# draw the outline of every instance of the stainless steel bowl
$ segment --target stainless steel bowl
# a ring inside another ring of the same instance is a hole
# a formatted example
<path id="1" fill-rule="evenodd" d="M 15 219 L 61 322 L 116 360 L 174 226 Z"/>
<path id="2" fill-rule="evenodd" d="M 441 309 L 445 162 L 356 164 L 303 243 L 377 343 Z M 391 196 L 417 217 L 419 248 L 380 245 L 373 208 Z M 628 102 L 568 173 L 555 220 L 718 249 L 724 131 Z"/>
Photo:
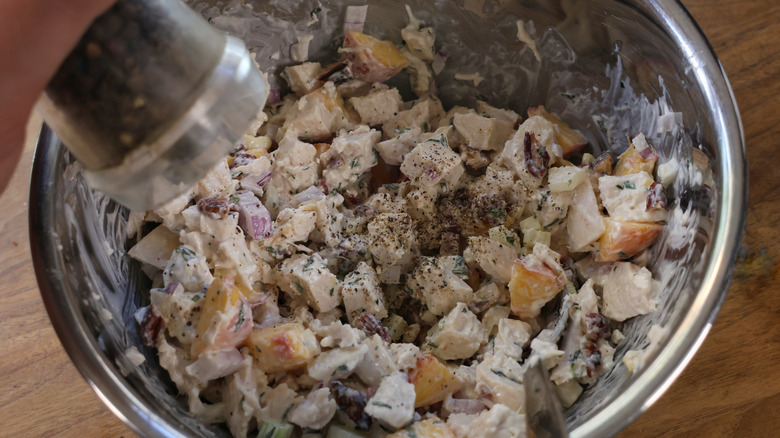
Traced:
<path id="1" fill-rule="evenodd" d="M 573 437 L 597 437 L 613 435 L 648 408 L 674 381 L 702 342 L 726 294 L 746 217 L 747 177 L 743 134 L 735 101 L 721 65 L 697 26 L 679 2 L 638 0 L 483 1 L 408 1 L 415 15 L 437 28 L 439 46 L 449 54 L 447 67 L 437 82 L 445 104 L 469 103 L 478 98 L 523 112 L 528 106 L 543 103 L 585 132 L 592 144 L 617 150 L 625 146 L 624 133 L 646 132 L 663 157 L 675 156 L 684 164 L 673 190 L 678 205 L 683 204 L 691 215 L 672 216 L 669 227 L 653 250 L 652 270 L 661 281 L 660 310 L 626 323 L 626 340 L 617 348 L 616 363 L 629 349 L 643 348 L 650 324 L 661 324 L 670 331 L 646 367 L 632 375 L 619 363 L 592 388 L 564 415 Z M 32 179 L 30 207 L 31 246 L 40 289 L 54 327 L 70 357 L 101 399 L 136 431 L 145 436 L 226 436 L 226 430 L 201 424 L 188 413 L 152 350 L 142 347 L 132 312 L 147 302 L 148 283 L 137 264 L 125 256 L 127 211 L 85 185 L 80 169 L 46 126 L 39 137 Z M 261 64 L 272 72 L 289 63 L 287 47 L 305 33 L 313 33 L 310 58 L 324 61 L 335 57 L 331 40 L 340 33 L 345 2 L 324 0 L 318 23 L 306 26 L 317 1 L 259 2 L 251 12 L 234 5 L 220 11 L 231 17 L 211 20 L 225 31 L 243 36 Z M 370 2 L 366 32 L 395 39 L 406 22 L 405 11 L 392 0 Z M 711 187 L 701 186 L 686 169 L 694 147 L 710 159 Z M 683 128 L 672 134 L 657 134 L 657 116 L 667 111 L 683 112 Z M 517 19 L 536 40 L 543 61 L 537 62 L 532 51 L 517 40 Z M 453 74 L 478 72 L 486 77 L 478 86 L 456 80 Z M 135 368 L 124 353 L 133 345 L 146 356 L 145 363 Z M 203 14 L 212 18 L 219 10 L 208 2 L 195 6 Z M 271 61 L 274 51 L 282 54 L 279 60 Z"/>

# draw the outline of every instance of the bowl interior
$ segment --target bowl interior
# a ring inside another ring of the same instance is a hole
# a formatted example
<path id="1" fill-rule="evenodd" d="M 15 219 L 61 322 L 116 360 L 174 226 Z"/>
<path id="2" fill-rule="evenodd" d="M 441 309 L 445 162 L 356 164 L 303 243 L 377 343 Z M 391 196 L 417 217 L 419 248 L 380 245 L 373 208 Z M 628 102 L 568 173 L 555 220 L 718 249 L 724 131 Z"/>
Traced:
<path id="1" fill-rule="evenodd" d="M 705 335 L 724 296 L 744 223 L 746 176 L 741 126 L 726 78 L 705 40 L 680 4 L 661 5 L 642 1 L 460 1 L 407 1 L 416 17 L 437 29 L 437 48 L 449 59 L 437 82 L 445 108 L 456 104 L 473 105 L 478 98 L 523 114 L 528 107 L 543 104 L 588 136 L 593 154 L 605 150 L 621 151 L 627 144 L 626 136 L 644 132 L 663 160 L 674 159 L 681 163 L 679 175 L 672 189 L 674 210 L 659 243 L 653 248 L 651 268 L 658 283 L 660 308 L 652 314 L 630 320 L 623 329 L 626 336 L 614 355 L 617 365 L 564 414 L 573 437 L 613 435 L 651 404 L 679 373 Z M 133 313 L 148 302 L 149 281 L 126 252 L 134 243 L 127 239 L 127 210 L 85 185 L 78 165 L 46 126 L 40 135 L 34 170 L 30 214 L 33 255 L 42 295 L 53 323 L 68 353 L 102 399 L 135 429 L 148 436 L 227 436 L 226 430 L 201 424 L 189 414 L 152 350 L 142 346 Z M 310 59 L 326 63 L 336 58 L 345 7 L 359 2 L 311 1 L 230 3 L 192 2 L 192 6 L 222 30 L 243 38 L 263 69 L 268 70 L 273 86 L 285 89 L 273 76 L 289 63 L 289 45 L 311 33 Z M 365 32 L 400 42 L 400 31 L 407 23 L 407 12 L 395 1 L 373 1 L 369 6 Z M 647 346 L 646 333 L 654 323 L 669 329 L 661 349 L 641 371 L 632 375 L 619 363 L 626 351 Z M 658 117 L 669 112 L 682 112 L 682 126 L 670 133 L 659 133 Z M 518 40 L 518 22 L 536 40 L 540 61 L 530 47 Z M 147 358 L 141 366 L 133 366 L 125 354 L 133 346 Z M 485 78 L 478 84 L 456 80 L 455 73 L 478 73 Z M 392 79 L 408 100 L 412 98 L 405 75 Z M 695 169 L 693 148 L 709 161 L 703 173 Z M 310 12 L 322 4 L 317 23 L 309 25 Z"/>

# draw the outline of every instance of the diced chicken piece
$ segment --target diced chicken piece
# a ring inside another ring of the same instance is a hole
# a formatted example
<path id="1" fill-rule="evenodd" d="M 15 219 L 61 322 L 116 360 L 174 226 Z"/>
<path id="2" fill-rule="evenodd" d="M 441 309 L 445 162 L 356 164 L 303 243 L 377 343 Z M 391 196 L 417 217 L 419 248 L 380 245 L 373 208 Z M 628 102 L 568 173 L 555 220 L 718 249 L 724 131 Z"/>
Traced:
<path id="1" fill-rule="evenodd" d="M 410 17 L 410 21 L 408 25 L 400 31 L 403 39 L 410 51 L 423 60 L 429 62 L 433 61 L 434 55 L 435 30 L 431 27 L 423 27 L 421 23 L 413 17 Z M 409 13 L 408 8 L 406 13 Z"/>
<path id="2" fill-rule="evenodd" d="M 438 141 L 429 140 L 419 144 L 410 152 L 406 155 L 400 169 L 414 184 L 423 187 L 434 187 L 445 192 L 455 187 L 465 170 L 460 156 L 447 146 Z"/>
<path id="3" fill-rule="evenodd" d="M 197 336 L 191 346 L 190 353 L 193 358 L 206 351 L 215 351 L 238 347 L 244 344 L 250 335 L 253 326 L 252 313 L 246 298 L 236 284 L 232 276 L 219 274 L 210 285 L 200 304 L 201 312 L 196 327 Z"/>
<path id="4" fill-rule="evenodd" d="M 647 314 L 655 310 L 657 303 L 653 296 L 653 281 L 651 272 L 643 267 L 639 267 L 629 262 L 618 262 L 605 280 L 602 294 L 603 302 L 602 313 L 608 318 L 620 322 L 635 316 Z"/>
<path id="5" fill-rule="evenodd" d="M 483 271 L 498 282 L 502 284 L 507 284 L 511 281 L 514 263 L 517 258 L 517 253 L 515 249 L 504 245 L 486 237 L 477 236 L 468 238 L 468 247 L 464 252 L 464 258 L 468 261 L 475 261 Z"/>
<path id="6" fill-rule="evenodd" d="M 474 355 L 482 343 L 487 341 L 487 333 L 483 325 L 462 301 L 456 305 L 429 333 L 426 339 L 426 346 L 431 348 L 434 355 L 444 360 L 466 359 Z"/>
<path id="7" fill-rule="evenodd" d="M 197 253 L 187 246 L 181 246 L 174 250 L 168 263 L 163 273 L 164 284 L 167 286 L 172 283 L 180 283 L 186 291 L 194 292 L 199 291 L 206 287 L 212 282 L 214 277 L 211 273 L 205 257 Z"/>
<path id="8" fill-rule="evenodd" d="M 521 252 L 523 249 L 522 241 L 515 231 L 512 230 L 503 225 L 499 225 L 488 230 L 488 234 L 490 239 L 508 247 L 515 249 L 516 252 Z"/>
<path id="9" fill-rule="evenodd" d="M 289 414 L 289 421 L 305 429 L 311 429 L 318 430 L 323 428 L 330 422 L 338 408 L 337 402 L 333 399 L 330 389 L 324 387 L 312 391 L 306 397 L 304 401 L 293 409 Z"/>
<path id="10" fill-rule="evenodd" d="M 369 347 L 361 362 L 355 370 L 356 375 L 365 383 L 370 386 L 375 388 L 380 385 L 383 378 L 399 370 L 394 361 L 392 353 L 388 350 L 387 345 L 380 336 L 375 334 L 367 339 L 364 344 Z"/>
<path id="11" fill-rule="evenodd" d="M 348 377 L 362 361 L 368 349 L 367 345 L 364 344 L 356 347 L 340 348 L 329 350 L 319 355 L 314 361 L 310 363 L 307 369 L 309 375 L 313 378 L 322 382 L 327 382 Z"/>
<path id="12" fill-rule="evenodd" d="M 306 211 L 301 208 L 292 209 L 290 208 L 284 208 L 277 216 L 273 229 L 273 234 L 269 242 L 271 246 L 282 247 L 295 242 L 304 242 L 308 240 L 310 235 L 316 226 L 317 218 L 316 212 L 312 211 Z"/>
<path id="13" fill-rule="evenodd" d="M 364 332 L 347 324 L 343 324 L 337 320 L 329 324 L 324 324 L 321 317 L 311 321 L 309 327 L 316 335 L 320 339 L 320 346 L 327 348 L 340 347 L 340 348 L 357 346 L 364 341 L 366 337 Z"/>
<path id="14" fill-rule="evenodd" d="M 588 142 L 586 138 L 563 121 L 556 115 L 546 110 L 544 106 L 533 107 L 528 109 L 528 113 L 529 117 L 540 116 L 554 124 L 556 128 L 555 142 L 560 145 L 562 149 L 562 155 L 565 159 L 586 146 Z"/>
<path id="15" fill-rule="evenodd" d="M 567 230 L 570 249 L 575 252 L 580 252 L 585 251 L 604 234 L 605 229 L 604 218 L 601 213 L 593 188 L 589 180 L 584 180 L 574 191 L 573 199 L 569 207 L 567 225 Z"/>
<path id="16" fill-rule="evenodd" d="M 543 186 L 543 178 L 534 174 L 534 169 L 529 170 L 525 150 L 525 142 L 526 133 L 532 133 L 535 139 L 544 149 L 544 154 L 550 154 L 555 137 L 555 130 L 553 124 L 547 120 L 539 116 L 534 116 L 529 118 L 520 125 L 514 135 L 506 143 L 500 158 L 501 162 L 508 168 L 514 171 L 517 176 L 525 185 L 530 190 L 535 190 Z"/>
<path id="17" fill-rule="evenodd" d="M 498 331 L 494 341 L 494 351 L 502 353 L 511 358 L 519 361 L 523 353 L 523 348 L 530 340 L 532 328 L 528 323 L 522 321 L 506 318 L 502 318 L 498 324 Z"/>
<path id="18" fill-rule="evenodd" d="M 404 129 L 420 128 L 424 132 L 428 132 L 445 113 L 440 101 L 434 98 L 426 97 L 407 103 L 411 105 L 409 108 L 399 112 L 397 116 L 383 125 L 384 138 L 391 138 L 397 135 Z"/>
<path id="19" fill-rule="evenodd" d="M 667 188 L 673 183 L 677 176 L 679 169 L 679 163 L 675 159 L 671 159 L 667 161 L 658 165 L 656 172 L 658 178 L 664 187 Z"/>
<path id="20" fill-rule="evenodd" d="M 510 438 L 526 438 L 527 435 L 525 415 L 511 409 L 505 405 L 499 403 L 494 405 L 490 410 L 483 411 L 471 424 L 468 430 L 468 438 L 491 438 L 495 437 Z"/>
<path id="21" fill-rule="evenodd" d="M 396 47 L 389 41 L 383 41 L 362 33 L 354 31 L 350 31 L 345 34 L 343 46 L 343 52 L 352 65 L 352 69 L 355 79 L 367 82 L 384 82 L 400 72 L 406 65 L 407 61 Z"/>
<path id="22" fill-rule="evenodd" d="M 316 216 L 315 228 L 309 237 L 312 241 L 320 242 L 332 247 L 337 247 L 342 241 L 342 227 L 344 216 L 337 208 L 343 204 L 344 198 L 338 192 L 332 192 L 328 195 L 302 203 L 299 207 L 299 210 L 307 212 L 314 212 Z M 309 188 L 315 190 L 319 189 Z"/>
<path id="23" fill-rule="evenodd" d="M 396 429 L 404 427 L 410 423 L 413 418 L 416 393 L 414 385 L 409 383 L 407 374 L 403 372 L 395 372 L 383 378 L 375 394 L 368 402 L 365 409 L 366 413 L 383 424 Z"/>
<path id="24" fill-rule="evenodd" d="M 551 192 L 565 192 L 574 190 L 583 182 L 587 180 L 589 176 L 587 167 L 569 166 L 563 166 L 561 167 L 555 167 L 550 169 L 548 175 L 548 184 Z"/>
<path id="25" fill-rule="evenodd" d="M 319 312 L 327 312 L 340 304 L 341 300 L 338 280 L 335 275 L 331 273 L 326 262 L 318 253 L 310 255 L 297 254 L 287 259 L 280 265 L 279 270 L 281 277 L 279 287 L 292 297 L 302 297 Z"/>
<path id="26" fill-rule="evenodd" d="M 572 379 L 560 384 L 556 384 L 555 389 L 563 407 L 568 408 L 572 406 L 584 391 L 582 386 L 577 381 Z"/>
<path id="27" fill-rule="evenodd" d="M 514 129 L 514 122 L 509 122 L 505 120 L 488 116 L 485 116 L 474 113 L 467 113 L 465 114 L 455 114 L 453 122 L 458 133 L 463 136 L 468 146 L 473 149 L 488 151 L 499 151 L 503 148 L 504 144 L 510 137 Z"/>
<path id="28" fill-rule="evenodd" d="M 543 338 L 542 333 L 532 340 L 530 346 L 533 354 L 537 355 L 547 369 L 550 370 L 559 364 L 563 356 L 564 352 L 558 349 L 556 344 Z"/>
<path id="29" fill-rule="evenodd" d="M 178 232 L 184 227 L 183 219 L 180 214 L 184 210 L 195 195 L 194 191 L 188 190 L 162 206 L 155 209 L 154 213 L 158 215 L 162 220 L 163 225 L 170 230 Z"/>
<path id="30" fill-rule="evenodd" d="M 493 118 L 499 119 L 511 124 L 514 128 L 514 125 L 521 121 L 520 115 L 512 110 L 496 108 L 481 100 L 477 100 L 477 113 Z"/>
<path id="31" fill-rule="evenodd" d="M 469 305 L 470 310 L 475 313 L 481 313 L 493 307 L 498 304 L 501 305 L 505 304 L 509 302 L 509 296 L 508 291 L 504 285 L 499 286 L 495 281 L 490 281 L 480 285 L 479 289 L 475 292 Z"/>
<path id="32" fill-rule="evenodd" d="M 380 319 L 387 317 L 387 310 L 384 303 L 384 298 L 375 272 L 373 268 L 364 262 L 360 262 L 354 271 L 353 271 L 345 277 L 341 287 L 341 293 L 347 316 L 351 322 L 356 316 L 366 312 L 371 314 Z"/>
<path id="33" fill-rule="evenodd" d="M 281 141 L 278 148 L 274 153 L 274 164 L 271 179 L 266 186 L 266 188 L 272 187 L 279 192 L 292 194 L 301 191 L 317 183 L 318 175 L 318 168 L 316 160 L 316 150 L 313 145 L 303 142 L 291 135 L 287 135 Z"/>
<path id="34" fill-rule="evenodd" d="M 213 197 L 221 197 L 225 198 L 235 191 L 238 182 L 232 179 L 232 175 L 227 163 L 227 160 L 223 159 L 202 179 L 197 183 L 195 198 L 198 199 Z"/>
<path id="35" fill-rule="evenodd" d="M 339 190 L 357 182 L 363 174 L 377 164 L 377 159 L 373 147 L 381 138 L 381 133 L 362 125 L 354 130 L 340 135 L 334 139 L 329 149 L 323 153 L 320 159 L 324 167 L 322 174 L 326 184 L 330 190 Z"/>
<path id="36" fill-rule="evenodd" d="M 662 209 L 647 209 L 647 200 L 650 186 L 654 181 L 648 172 L 641 171 L 636 173 L 619 176 L 603 176 L 599 178 L 599 188 L 602 202 L 612 219 L 623 221 L 650 222 L 666 221 L 669 212 Z"/>
<path id="37" fill-rule="evenodd" d="M 415 344 L 409 343 L 392 343 L 390 346 L 391 353 L 392 352 L 398 367 L 402 371 L 411 369 L 415 367 L 418 359 L 421 355 L 420 350 Z"/>
<path id="38" fill-rule="evenodd" d="M 362 123 L 371 126 L 382 125 L 397 115 L 401 108 L 403 102 L 399 92 L 396 88 L 391 88 L 387 89 L 374 91 L 365 96 L 349 98 L 350 104 L 354 107 L 360 117 Z"/>
<path id="39" fill-rule="evenodd" d="M 252 330 L 249 342 L 249 353 L 253 356 L 255 365 L 265 373 L 273 373 L 283 371 L 291 371 L 304 367 L 320 353 L 320 348 L 312 331 L 303 327 L 301 323 L 286 323 L 278 325 Z"/>
<path id="40" fill-rule="evenodd" d="M 411 261 L 412 255 L 418 251 L 418 246 L 414 231 L 412 219 L 405 213 L 381 213 L 368 224 L 369 247 L 375 262 L 382 265 L 394 265 Z"/>
<path id="41" fill-rule="evenodd" d="M 323 98 L 325 91 L 318 93 L 317 92 L 324 89 L 319 89 L 314 91 L 315 95 L 307 95 L 301 98 L 292 108 L 287 115 L 286 119 L 279 132 L 294 138 L 303 137 L 314 140 L 323 140 L 328 139 L 338 126 L 339 121 L 344 114 L 339 111 L 331 111 Z M 331 93 L 336 94 L 335 87 Z"/>
<path id="42" fill-rule="evenodd" d="M 442 363 L 430 354 L 426 354 L 418 358 L 416 365 L 413 369 L 409 371 L 409 382 L 414 385 L 416 395 L 415 402 L 415 408 L 423 406 L 427 406 L 444 400 L 448 395 L 458 391 L 462 386 L 462 382 Z"/>
<path id="43" fill-rule="evenodd" d="M 179 237 L 162 225 L 157 227 L 145 236 L 129 250 L 128 254 L 135 259 L 147 264 L 151 265 L 161 270 L 166 268 L 171 258 L 173 253 L 179 246 Z"/>
<path id="44" fill-rule="evenodd" d="M 648 331 L 647 338 L 649 342 L 648 346 L 641 350 L 631 350 L 627 351 L 623 359 L 623 362 L 631 373 L 638 371 L 646 365 L 648 361 L 661 347 L 661 342 L 664 341 L 668 334 L 668 329 L 656 324 L 653 324 Z"/>
<path id="45" fill-rule="evenodd" d="M 319 63 L 313 62 L 305 62 L 303 63 L 286 67 L 281 75 L 285 79 L 292 90 L 299 96 L 303 96 L 320 87 L 322 83 L 318 79 L 323 70 Z"/>
<path id="46" fill-rule="evenodd" d="M 528 319 L 536 317 L 543 306 L 558 294 L 563 288 L 567 280 L 559 261 L 559 255 L 544 245 L 536 244 L 532 253 L 515 262 L 509 287 L 512 312 L 521 318 Z"/>
<path id="47" fill-rule="evenodd" d="M 618 161 L 613 173 L 616 176 L 624 176 L 643 172 L 652 175 L 658 156 L 652 148 L 647 142 L 643 134 L 640 133 L 634 138 L 626 151 L 618 157 Z"/>
<path id="48" fill-rule="evenodd" d="M 514 411 L 522 411 L 525 405 L 524 398 L 524 387 L 522 383 L 523 370 L 517 361 L 499 352 L 492 354 L 486 354 L 484 360 L 477 365 L 477 392 L 490 394 L 490 399 L 496 403 L 500 403 L 505 405 Z"/>
<path id="49" fill-rule="evenodd" d="M 599 244 L 599 261 L 616 261 L 626 259 L 634 256 L 654 243 L 664 227 L 658 224 L 635 222 L 624 222 L 605 218 L 606 227 L 604 233 L 601 237 Z"/>
<path id="50" fill-rule="evenodd" d="M 387 438 L 455 438 L 454 434 L 448 427 L 445 422 L 437 417 L 433 417 L 414 423 L 405 429 L 390 435 L 387 435 Z"/>
<path id="51" fill-rule="evenodd" d="M 375 147 L 377 151 L 385 162 L 390 165 L 399 165 L 403 162 L 405 155 L 409 153 L 419 142 L 422 131 L 420 127 L 414 127 L 410 128 L 403 128 L 397 129 L 389 139 L 377 143 Z"/>
<path id="52" fill-rule="evenodd" d="M 414 220 L 438 220 L 437 215 L 438 210 L 437 203 L 439 197 L 439 193 L 442 188 L 434 186 L 426 186 L 422 187 L 415 187 L 406 194 L 405 199 L 407 202 L 407 211 Z M 425 241 L 418 234 L 418 241 Z M 433 226 L 427 229 L 433 231 Z"/>
<path id="53" fill-rule="evenodd" d="M 470 302 L 473 292 L 471 288 L 460 276 L 458 268 L 459 257 L 453 256 L 443 257 L 420 257 L 414 270 L 407 281 L 407 285 L 415 296 L 420 297 L 434 315 L 442 315 L 447 313 L 459 303 L 466 303 Z"/>
<path id="54" fill-rule="evenodd" d="M 395 213 L 401 211 L 405 211 L 407 207 L 407 201 L 402 197 L 393 195 L 389 193 L 374 193 L 369 199 L 364 202 L 364 204 L 379 213 Z"/>
<path id="55" fill-rule="evenodd" d="M 164 289 L 151 289 L 150 294 L 151 304 L 161 317 L 165 323 L 165 328 L 169 336 L 174 337 L 184 344 L 191 344 L 197 336 L 196 330 L 192 323 L 190 314 L 200 313 L 194 308 L 199 306 L 204 294 L 194 294 L 185 292 L 181 284 L 175 285 L 175 284 Z"/>

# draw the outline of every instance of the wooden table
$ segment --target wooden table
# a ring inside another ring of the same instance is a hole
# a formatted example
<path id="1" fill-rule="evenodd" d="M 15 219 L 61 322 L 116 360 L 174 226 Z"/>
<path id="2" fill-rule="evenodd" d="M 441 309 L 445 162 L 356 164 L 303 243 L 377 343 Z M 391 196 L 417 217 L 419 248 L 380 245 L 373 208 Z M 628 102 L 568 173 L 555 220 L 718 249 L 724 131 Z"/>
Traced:
<path id="1" fill-rule="evenodd" d="M 620 436 L 627 437 L 675 436 L 680 437 L 780 437 L 780 285 L 780 250 L 780 98 L 780 0 L 688 0 L 684 2 L 704 30 L 719 55 L 732 84 L 742 114 L 750 164 L 750 205 L 743 257 L 736 269 L 734 282 L 712 330 L 697 355 L 669 391 Z M 8 190 L 0 196 L 0 401 L 0 437 L 129 437 L 135 434 L 101 403 L 68 359 L 49 322 L 38 291 L 32 267 L 27 232 L 27 200 L 32 147 L 41 120 L 34 116 L 29 125 L 26 151 Z"/>

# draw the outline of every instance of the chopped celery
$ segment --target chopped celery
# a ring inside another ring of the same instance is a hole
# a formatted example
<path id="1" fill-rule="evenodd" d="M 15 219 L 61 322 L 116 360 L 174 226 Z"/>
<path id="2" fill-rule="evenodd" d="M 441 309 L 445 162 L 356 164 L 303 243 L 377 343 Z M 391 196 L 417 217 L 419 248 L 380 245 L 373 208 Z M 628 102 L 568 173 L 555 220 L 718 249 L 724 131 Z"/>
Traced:
<path id="1" fill-rule="evenodd" d="M 389 317 L 383 320 L 383 324 L 386 328 L 393 342 L 397 342 L 401 338 L 408 327 L 408 323 L 400 316 L 392 313 Z"/>
<path id="2" fill-rule="evenodd" d="M 364 435 L 360 434 L 356 432 L 337 425 L 331 425 L 328 431 L 326 438 L 364 438 Z"/>
<path id="3" fill-rule="evenodd" d="M 294 426 L 288 423 L 283 423 L 267 420 L 262 425 L 259 431 L 257 438 L 289 438 L 293 432 Z"/>

